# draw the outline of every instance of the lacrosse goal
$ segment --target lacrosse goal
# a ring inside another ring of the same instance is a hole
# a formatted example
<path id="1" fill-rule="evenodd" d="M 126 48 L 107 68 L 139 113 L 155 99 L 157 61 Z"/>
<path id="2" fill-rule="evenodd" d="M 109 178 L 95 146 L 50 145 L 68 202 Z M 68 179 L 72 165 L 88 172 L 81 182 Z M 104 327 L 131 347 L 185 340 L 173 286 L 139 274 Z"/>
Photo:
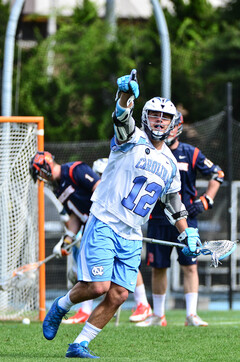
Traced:
<path id="1" fill-rule="evenodd" d="M 29 172 L 29 160 L 33 157 L 37 150 L 43 151 L 44 147 L 44 124 L 43 117 L 0 117 L 0 229 L 0 320 L 20 320 L 24 317 L 43 320 L 45 313 L 45 270 L 44 265 L 34 274 L 30 278 L 21 280 L 21 276 L 13 277 L 13 271 L 22 266 L 29 263 L 44 259 L 45 255 L 44 234 L 44 197 L 43 182 L 34 183 L 31 178 Z"/>

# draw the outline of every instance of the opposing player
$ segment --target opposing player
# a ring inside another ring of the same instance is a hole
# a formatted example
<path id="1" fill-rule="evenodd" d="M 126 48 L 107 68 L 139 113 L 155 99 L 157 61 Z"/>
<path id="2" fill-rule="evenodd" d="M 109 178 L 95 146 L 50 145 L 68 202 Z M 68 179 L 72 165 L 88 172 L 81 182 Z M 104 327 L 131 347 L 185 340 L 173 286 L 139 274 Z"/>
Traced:
<path id="1" fill-rule="evenodd" d="M 91 204 L 90 198 L 93 192 L 99 183 L 101 175 L 106 167 L 108 159 L 107 158 L 95 160 L 92 168 L 84 162 L 72 162 L 60 165 L 54 161 L 54 157 L 48 152 L 37 152 L 30 162 L 30 171 L 35 182 L 37 178 L 43 179 L 53 186 L 53 190 L 59 201 L 63 204 L 65 212 L 64 216 L 69 215 L 68 219 L 65 219 L 65 232 L 58 243 L 54 246 L 53 251 L 58 258 L 68 254 L 65 250 L 66 246 L 72 242 L 72 239 L 79 230 L 87 221 Z M 63 322 L 67 324 L 82 323 L 87 320 L 92 310 L 92 299 L 82 303 L 80 308 L 77 313 Z M 79 250 L 79 246 L 73 246 L 72 251 L 68 257 L 68 263 L 71 267 L 68 267 L 68 278 L 74 285 L 77 280 L 77 261 Z"/>
<path id="2" fill-rule="evenodd" d="M 135 99 L 139 94 L 139 89 L 134 70 L 131 74 L 118 79 L 118 98 L 113 118 L 115 135 L 111 142 L 111 150 L 108 164 L 104 172 L 100 183 L 92 197 L 91 215 L 88 220 L 81 244 L 78 262 L 78 283 L 64 296 L 56 299 L 45 318 L 43 325 L 43 333 L 46 339 L 50 340 L 54 338 L 57 332 L 63 316 L 67 313 L 74 304 L 106 294 L 103 301 L 94 309 L 81 332 L 67 350 L 66 357 L 87 358 L 98 358 L 88 348 L 89 342 L 94 339 L 111 319 L 121 304 L 127 299 L 129 291 L 133 292 L 135 288 L 142 247 L 142 236 L 141 227 L 147 220 L 159 196 L 165 206 L 165 211 L 172 222 L 177 228 L 180 234 L 180 240 L 188 244 L 183 250 L 187 255 L 198 256 L 201 243 L 197 230 L 193 228 L 189 228 L 186 220 L 187 212 L 180 199 L 178 192 L 181 186 L 179 173 L 174 157 L 164 141 L 173 127 L 176 109 L 173 103 L 167 99 L 156 97 L 147 102 L 143 109 L 143 115 L 142 119 L 143 131 L 136 127 L 132 114 Z"/>
<path id="3" fill-rule="evenodd" d="M 187 209 L 189 214 L 188 220 L 188 225 L 197 229 L 197 215 L 213 207 L 214 199 L 224 178 L 224 174 L 220 167 L 214 164 L 208 159 L 203 154 L 199 149 L 188 144 L 179 141 L 179 135 L 181 134 L 183 126 L 183 119 L 182 115 L 179 111 L 175 120 L 175 126 L 166 140 L 173 154 L 177 160 L 180 171 L 182 185 L 181 190 L 181 198 Z M 142 327 L 153 325 L 166 326 L 167 322 L 165 316 L 165 304 L 167 285 L 167 270 L 170 266 L 170 258 L 173 247 L 149 244 L 147 244 L 147 261 L 148 265 L 152 266 L 152 284 L 153 308 L 154 314 L 142 322 L 136 325 Z M 186 326 L 206 326 L 209 324 L 202 320 L 197 314 L 197 306 L 199 282 L 196 259 L 185 255 L 180 248 L 177 248 L 178 257 L 178 261 L 183 271 L 184 281 L 184 289 L 186 305 Z M 169 222 L 165 216 L 160 202 L 157 202 L 148 223 L 148 237 L 170 241 L 177 241 L 178 233 L 176 229 Z M 209 177 L 208 186 L 204 194 L 198 197 L 195 184 L 198 170 L 204 177 Z"/>
<path id="4" fill-rule="evenodd" d="M 61 323 L 67 324 L 71 324 L 82 323 L 86 322 L 88 318 L 91 313 L 93 306 L 93 300 L 86 300 L 88 301 L 83 301 L 80 308 L 75 315 L 72 316 L 67 319 L 63 319 Z M 72 247 L 74 248 L 73 252 L 70 254 L 68 258 L 71 257 L 70 266 L 68 274 L 69 278 L 72 282 L 74 285 L 77 281 L 77 262 L 79 251 L 79 247 Z M 108 162 L 108 158 L 102 158 L 95 160 L 93 163 L 92 169 L 100 178 L 106 167 Z M 81 202 L 78 206 L 78 209 L 81 209 Z M 57 246 L 59 245 L 56 245 L 56 252 L 58 251 Z"/>

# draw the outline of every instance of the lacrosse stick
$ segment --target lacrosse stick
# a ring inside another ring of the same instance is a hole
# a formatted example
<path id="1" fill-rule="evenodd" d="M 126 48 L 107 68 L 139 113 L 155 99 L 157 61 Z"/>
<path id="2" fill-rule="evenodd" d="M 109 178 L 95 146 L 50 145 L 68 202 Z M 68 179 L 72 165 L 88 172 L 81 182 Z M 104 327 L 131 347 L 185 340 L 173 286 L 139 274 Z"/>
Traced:
<path id="1" fill-rule="evenodd" d="M 232 253 L 236 248 L 238 240 L 237 241 L 223 240 L 214 240 L 212 241 L 208 241 L 204 242 L 202 247 L 200 249 L 200 253 L 203 255 L 211 255 L 211 264 L 210 266 L 218 267 L 219 261 L 227 257 L 232 254 Z M 181 247 L 179 248 L 183 248 L 187 245 L 184 244 L 173 242 L 154 239 L 144 237 L 143 240 L 145 242 L 163 245 Z"/>
<path id="2" fill-rule="evenodd" d="M 136 69 L 132 69 L 131 73 L 130 74 L 128 85 L 129 89 L 130 87 L 130 83 L 132 80 L 137 82 L 137 71 Z M 118 89 L 115 97 L 115 101 L 117 101 L 119 99 L 121 91 Z M 132 101 L 133 101 L 135 97 L 133 96 L 131 96 L 128 101 L 130 104 L 131 102 Z M 130 89 L 129 91 L 125 91 L 128 93 L 131 93 Z"/>
<path id="3" fill-rule="evenodd" d="M 50 188 L 45 186 L 44 189 L 44 194 L 46 195 L 56 208 L 60 216 L 61 221 L 65 222 L 69 221 L 69 216 L 67 212 L 65 210 L 63 205 L 57 198 L 53 192 Z"/>
<path id="4" fill-rule="evenodd" d="M 44 264 L 48 262 L 56 257 L 56 254 L 53 253 L 44 259 L 44 260 L 24 265 L 14 270 L 11 277 L 0 284 L 0 290 L 5 290 L 9 288 L 11 286 L 18 285 L 19 281 L 22 281 L 22 279 L 28 279 L 34 281 L 35 277 L 34 273 Z M 72 247 L 81 241 L 84 226 L 82 225 L 79 231 L 74 238 L 75 240 L 69 245 L 65 248 L 66 251 L 70 250 Z"/>
<path id="5" fill-rule="evenodd" d="M 121 307 L 120 305 L 116 313 L 115 326 L 117 327 L 119 324 L 121 311 Z"/>

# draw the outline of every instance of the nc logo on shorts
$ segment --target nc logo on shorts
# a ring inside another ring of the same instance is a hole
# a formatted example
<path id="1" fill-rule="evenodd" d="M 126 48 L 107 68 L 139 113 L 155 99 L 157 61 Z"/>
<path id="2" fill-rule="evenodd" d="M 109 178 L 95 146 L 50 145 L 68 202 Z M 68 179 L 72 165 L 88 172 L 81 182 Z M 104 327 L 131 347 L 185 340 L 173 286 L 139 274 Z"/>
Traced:
<path id="1" fill-rule="evenodd" d="M 101 275 L 99 276 L 103 275 L 103 272 L 104 268 L 101 266 L 97 267 L 95 265 L 92 269 L 92 273 L 94 276 Z"/>

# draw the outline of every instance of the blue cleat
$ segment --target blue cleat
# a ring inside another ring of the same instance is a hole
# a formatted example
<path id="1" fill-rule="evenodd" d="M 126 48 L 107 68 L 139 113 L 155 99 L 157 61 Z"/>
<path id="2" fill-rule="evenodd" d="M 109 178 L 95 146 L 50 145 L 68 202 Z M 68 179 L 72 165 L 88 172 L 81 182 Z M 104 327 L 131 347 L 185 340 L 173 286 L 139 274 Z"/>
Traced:
<path id="1" fill-rule="evenodd" d="M 93 352 L 88 349 L 88 343 L 87 341 L 83 341 L 80 343 L 74 343 L 70 344 L 65 357 L 70 358 L 87 358 L 96 359 L 101 357 L 96 356 Z"/>
<path id="2" fill-rule="evenodd" d="M 62 319 L 68 311 L 58 306 L 58 300 L 62 297 L 58 297 L 54 302 L 51 307 L 46 316 L 43 323 L 43 333 L 45 338 L 49 340 L 52 340 L 55 336 L 57 332 Z"/>

